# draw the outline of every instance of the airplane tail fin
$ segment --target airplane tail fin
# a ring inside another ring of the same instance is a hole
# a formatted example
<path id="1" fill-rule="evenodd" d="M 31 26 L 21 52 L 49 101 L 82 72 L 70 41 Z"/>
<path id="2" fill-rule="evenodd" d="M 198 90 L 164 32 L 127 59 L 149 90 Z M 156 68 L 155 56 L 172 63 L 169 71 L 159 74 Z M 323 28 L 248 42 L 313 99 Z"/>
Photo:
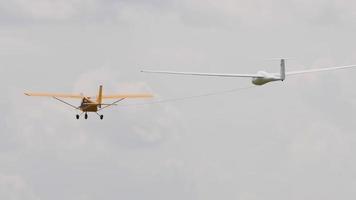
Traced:
<path id="1" fill-rule="evenodd" d="M 280 68 L 281 66 L 280 71 L 280 77 L 281 81 L 284 81 L 285 79 L 285 59 L 281 59 Z"/>
<path id="2" fill-rule="evenodd" d="M 97 102 L 99 105 L 98 104 L 99 108 L 101 108 L 102 102 L 102 95 L 103 87 L 101 84 L 99 88 L 99 93 L 97 97 Z"/>

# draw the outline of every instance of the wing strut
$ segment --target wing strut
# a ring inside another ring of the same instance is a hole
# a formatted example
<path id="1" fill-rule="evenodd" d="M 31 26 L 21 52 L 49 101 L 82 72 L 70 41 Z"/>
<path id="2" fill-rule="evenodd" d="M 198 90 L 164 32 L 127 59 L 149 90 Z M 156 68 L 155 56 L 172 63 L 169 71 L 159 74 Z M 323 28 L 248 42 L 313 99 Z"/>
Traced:
<path id="1" fill-rule="evenodd" d="M 73 109 L 79 110 L 79 108 L 67 102 L 56 97 L 52 97 L 55 99 L 69 106 L 75 108 Z"/>
<path id="2" fill-rule="evenodd" d="M 103 107 L 98 110 L 99 111 L 100 111 L 114 105 L 117 105 L 115 104 L 122 101 L 127 98 L 122 98 L 114 102 Z"/>

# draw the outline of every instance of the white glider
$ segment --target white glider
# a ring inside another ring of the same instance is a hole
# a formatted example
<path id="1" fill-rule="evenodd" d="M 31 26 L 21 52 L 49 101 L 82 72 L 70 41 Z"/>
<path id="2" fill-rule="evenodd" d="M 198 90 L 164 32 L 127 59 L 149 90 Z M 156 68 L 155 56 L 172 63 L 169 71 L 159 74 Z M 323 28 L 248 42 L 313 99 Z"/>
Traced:
<path id="1" fill-rule="evenodd" d="M 269 73 L 264 71 L 260 71 L 255 74 L 235 74 L 213 73 L 207 73 L 185 72 L 163 71 L 142 70 L 141 72 L 148 73 L 172 74 L 175 75 L 187 75 L 202 76 L 223 77 L 243 77 L 252 78 L 252 83 L 256 85 L 263 85 L 270 82 L 277 81 L 284 81 L 287 75 L 288 76 L 297 75 L 302 74 L 318 72 L 322 72 L 336 70 L 347 69 L 356 67 L 356 65 L 343 66 L 324 68 L 313 69 L 300 71 L 294 71 L 286 72 L 285 69 L 285 59 L 281 59 L 280 68 L 280 72 L 278 73 Z"/>

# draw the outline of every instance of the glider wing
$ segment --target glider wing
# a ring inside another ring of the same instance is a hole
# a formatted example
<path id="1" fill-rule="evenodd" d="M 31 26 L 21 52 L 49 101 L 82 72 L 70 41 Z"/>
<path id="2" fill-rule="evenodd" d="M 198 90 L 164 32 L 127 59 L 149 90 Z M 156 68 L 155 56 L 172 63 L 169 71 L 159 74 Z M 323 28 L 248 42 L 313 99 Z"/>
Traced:
<path id="1" fill-rule="evenodd" d="M 204 76 L 221 77 L 241 77 L 258 78 L 263 78 L 263 76 L 256 74 L 236 74 L 218 73 L 205 73 L 187 72 L 183 72 L 165 71 L 155 71 L 147 70 L 143 70 L 140 72 L 149 73 L 155 73 L 164 74 L 181 75 L 187 75 L 200 76 Z"/>
<path id="2" fill-rule="evenodd" d="M 294 71 L 286 72 L 286 74 L 287 76 L 303 74 L 309 73 L 322 72 L 330 71 L 335 70 L 340 70 L 344 69 L 355 68 L 356 66 L 356 65 L 350 65 L 346 66 L 341 66 L 335 67 L 323 68 L 313 69 L 298 71 Z"/>

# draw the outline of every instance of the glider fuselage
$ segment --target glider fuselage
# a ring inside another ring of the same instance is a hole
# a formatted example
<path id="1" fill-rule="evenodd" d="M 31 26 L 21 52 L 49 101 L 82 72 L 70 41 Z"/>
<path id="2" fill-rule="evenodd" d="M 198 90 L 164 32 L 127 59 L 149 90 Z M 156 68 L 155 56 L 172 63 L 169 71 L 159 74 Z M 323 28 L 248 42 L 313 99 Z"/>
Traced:
<path id="1" fill-rule="evenodd" d="M 256 77 L 252 78 L 252 83 L 255 85 L 259 85 L 257 86 L 263 85 L 270 82 L 277 81 L 282 81 L 281 76 L 278 74 L 273 74 L 263 71 L 258 71 L 260 72 L 256 73 L 262 77 Z"/>

